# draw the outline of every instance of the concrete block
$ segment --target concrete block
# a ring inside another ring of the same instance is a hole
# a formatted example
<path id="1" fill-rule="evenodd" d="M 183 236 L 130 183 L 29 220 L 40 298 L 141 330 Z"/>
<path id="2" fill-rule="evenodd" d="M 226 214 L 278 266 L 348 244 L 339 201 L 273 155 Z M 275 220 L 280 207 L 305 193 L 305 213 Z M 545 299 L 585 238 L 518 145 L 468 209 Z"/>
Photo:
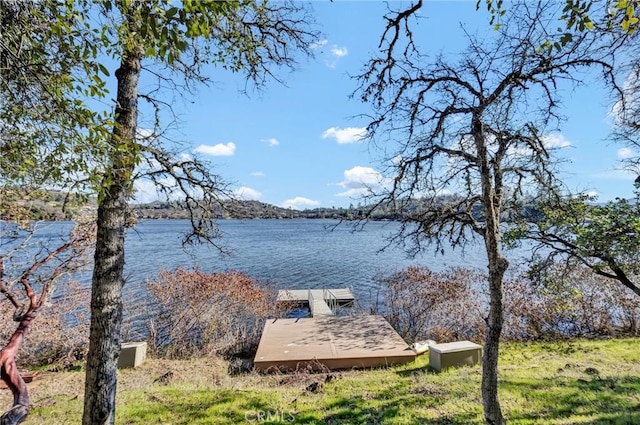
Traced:
<path id="1" fill-rule="evenodd" d="M 437 344 L 429 347 L 429 358 L 430 366 L 437 371 L 452 367 L 467 365 L 472 366 L 478 363 L 482 355 L 482 346 L 469 341 L 459 341 L 450 343 Z"/>
<path id="2" fill-rule="evenodd" d="M 121 348 L 120 355 L 118 361 L 118 368 L 134 368 L 138 366 L 143 363 L 146 357 L 147 343 L 145 342 L 131 342 L 127 343 L 122 343 Z"/>

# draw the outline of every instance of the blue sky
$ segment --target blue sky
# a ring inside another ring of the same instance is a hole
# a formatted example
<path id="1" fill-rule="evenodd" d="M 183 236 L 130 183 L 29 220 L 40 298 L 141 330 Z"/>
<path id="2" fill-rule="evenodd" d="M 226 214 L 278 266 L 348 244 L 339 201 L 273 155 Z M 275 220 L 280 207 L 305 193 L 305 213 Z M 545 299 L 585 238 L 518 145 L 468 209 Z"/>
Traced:
<path id="1" fill-rule="evenodd" d="M 324 38 L 315 49 L 316 59 L 301 59 L 296 72 L 281 71 L 277 74 L 286 81 L 286 86 L 271 82 L 260 92 L 240 93 L 246 84 L 241 76 L 213 70 L 211 76 L 216 84 L 199 89 L 197 95 L 188 101 L 178 101 L 174 106 L 180 115 L 179 134 L 187 153 L 198 153 L 215 166 L 215 171 L 232 184 L 239 197 L 298 209 L 356 205 L 364 188 L 383 168 L 380 155 L 360 139 L 368 120 L 359 116 L 370 111 L 369 106 L 349 97 L 358 84 L 351 76 L 359 73 L 368 59 L 377 52 L 377 44 L 384 28 L 383 17 L 387 4 L 375 1 L 315 1 L 312 6 Z M 634 176 L 620 170 L 619 159 L 633 155 L 632 151 L 606 140 L 611 129 L 607 93 L 591 78 L 585 86 L 565 96 L 563 113 L 569 118 L 558 133 L 550 135 L 563 148 L 562 155 L 570 161 L 563 165 L 563 177 L 571 189 L 591 191 L 602 201 L 632 195 Z M 490 32 L 487 13 L 475 10 L 475 1 L 429 1 L 424 5 L 415 33 L 424 53 L 458 53 L 466 45 L 460 25 L 471 31 Z M 139 185 L 138 201 L 148 201 L 154 198 L 153 192 L 142 181 Z M 393 8 L 403 7 L 407 2 L 392 1 L 388 5 Z"/>

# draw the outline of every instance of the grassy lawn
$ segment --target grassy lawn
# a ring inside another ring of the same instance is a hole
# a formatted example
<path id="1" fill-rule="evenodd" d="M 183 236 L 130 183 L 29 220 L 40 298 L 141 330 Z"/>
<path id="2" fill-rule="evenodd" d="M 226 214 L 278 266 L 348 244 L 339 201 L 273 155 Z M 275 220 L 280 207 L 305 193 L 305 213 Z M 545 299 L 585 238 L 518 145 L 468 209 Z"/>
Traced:
<path id="1" fill-rule="evenodd" d="M 137 370 L 123 370 L 119 376 L 117 424 L 226 424 L 249 423 L 274 424 L 478 424 L 483 423 L 480 391 L 481 367 L 452 369 L 439 374 L 429 370 L 427 355 L 408 365 L 364 371 L 345 371 L 326 374 L 261 375 L 253 374 L 232 377 L 227 374 L 225 361 L 212 358 L 184 361 L 149 360 Z M 503 344 L 500 365 L 500 397 L 504 412 L 511 424 L 640 424 L 640 338 L 598 341 L 580 341 L 553 343 Z M 31 385 L 33 409 L 26 424 L 78 424 L 81 416 L 84 371 L 45 374 Z M 5 389 L 0 395 L 5 406 L 10 404 L 10 394 Z"/>

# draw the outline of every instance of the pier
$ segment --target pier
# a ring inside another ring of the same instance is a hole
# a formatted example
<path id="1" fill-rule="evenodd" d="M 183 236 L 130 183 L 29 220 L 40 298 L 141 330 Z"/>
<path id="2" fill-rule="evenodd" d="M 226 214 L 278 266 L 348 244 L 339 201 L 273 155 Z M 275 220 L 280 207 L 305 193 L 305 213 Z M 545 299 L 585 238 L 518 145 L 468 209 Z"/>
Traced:
<path id="1" fill-rule="evenodd" d="M 415 360 L 415 353 L 383 317 L 375 315 L 358 315 L 339 317 L 335 315 L 338 306 L 352 305 L 355 297 L 349 288 L 330 289 L 280 290 L 276 302 L 308 306 L 312 317 L 303 318 L 267 319 L 254 361 L 254 369 L 263 372 L 275 371 L 326 370 L 377 367 L 410 362 Z"/>
<path id="2" fill-rule="evenodd" d="M 374 315 L 362 315 L 364 316 L 320 317 L 293 319 L 271 319 L 266 322 L 254 361 L 255 370 L 263 372 L 275 371 L 326 370 L 377 367 L 415 361 L 415 353 L 383 317 Z"/>
<path id="3" fill-rule="evenodd" d="M 336 311 L 337 307 L 345 305 L 352 305 L 354 301 L 354 297 L 352 291 L 348 288 L 342 288 L 338 289 L 315 289 L 293 290 L 278 290 L 277 302 L 282 303 L 294 303 L 300 305 L 308 306 L 312 317 L 327 317 L 334 316 Z"/>

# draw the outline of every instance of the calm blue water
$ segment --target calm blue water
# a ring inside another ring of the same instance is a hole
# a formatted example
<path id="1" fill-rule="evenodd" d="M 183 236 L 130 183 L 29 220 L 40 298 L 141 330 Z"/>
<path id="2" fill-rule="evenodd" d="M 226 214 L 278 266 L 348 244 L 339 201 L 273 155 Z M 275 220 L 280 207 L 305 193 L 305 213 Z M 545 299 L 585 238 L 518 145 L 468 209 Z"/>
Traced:
<path id="1" fill-rule="evenodd" d="M 145 280 L 153 277 L 161 268 L 172 269 L 179 266 L 213 272 L 233 269 L 242 271 L 257 279 L 270 282 L 279 288 L 294 289 L 351 287 L 358 298 L 366 298 L 376 291 L 375 274 L 393 272 L 413 264 L 425 265 L 437 271 L 452 266 L 486 268 L 486 255 L 476 246 L 469 246 L 463 254 L 461 250 L 446 250 L 443 255 L 431 249 L 419 257 L 411 259 L 400 248 L 393 246 L 381 251 L 388 243 L 388 237 L 398 230 L 398 224 L 391 222 L 370 222 L 361 231 L 355 231 L 348 225 L 329 220 L 227 220 L 218 222 L 224 236 L 220 243 L 232 253 L 228 255 L 220 254 L 215 248 L 208 246 L 197 246 L 184 251 L 181 244 L 181 237 L 188 229 L 188 222 L 177 220 L 148 220 L 140 222 L 136 228 L 128 233 L 126 241 L 126 265 L 127 289 L 135 299 L 136 293 L 142 289 Z"/>
<path id="2" fill-rule="evenodd" d="M 347 224 L 332 220 L 222 220 L 218 224 L 224 236 L 219 242 L 230 253 L 226 255 L 207 245 L 200 245 L 183 250 L 181 240 L 190 227 L 186 220 L 144 220 L 139 222 L 136 228 L 128 230 L 125 249 L 126 260 L 125 271 L 126 284 L 124 294 L 126 315 L 133 323 L 142 320 L 149 311 L 145 290 L 147 280 L 153 279 L 162 268 L 171 270 L 180 267 L 211 272 L 239 270 L 259 280 L 269 282 L 280 289 L 334 288 L 351 287 L 360 306 L 368 306 L 379 292 L 375 277 L 381 273 L 388 274 L 411 265 L 424 265 L 438 272 L 453 266 L 486 270 L 486 256 L 480 243 L 468 245 L 464 250 L 451 248 L 436 252 L 435 247 L 429 248 L 418 257 L 409 258 L 401 248 L 388 245 L 389 237 L 398 231 L 399 224 L 392 222 L 373 222 L 366 224 L 362 230 L 356 231 Z M 72 223 L 45 223 L 34 238 L 44 244 L 59 243 L 72 227 Z M 4 255 L 13 247 L 6 227 L 0 230 L 0 249 Z M 91 269 L 76 275 L 77 279 L 90 287 Z M 506 253 L 514 261 L 524 253 L 520 251 Z M 62 293 L 56 292 L 54 298 Z"/>

